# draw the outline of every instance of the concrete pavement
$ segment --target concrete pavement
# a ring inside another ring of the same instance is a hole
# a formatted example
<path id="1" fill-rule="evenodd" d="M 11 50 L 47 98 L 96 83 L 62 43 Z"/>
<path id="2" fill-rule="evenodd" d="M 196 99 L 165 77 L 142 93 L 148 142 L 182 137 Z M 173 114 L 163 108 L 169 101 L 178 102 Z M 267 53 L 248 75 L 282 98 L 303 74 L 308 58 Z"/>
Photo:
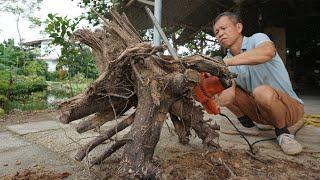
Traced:
<path id="1" fill-rule="evenodd" d="M 71 124 L 66 125 L 56 121 L 48 119 L 48 121 L 44 121 L 10 125 L 0 128 L 0 179 L 5 175 L 11 174 L 24 169 L 31 168 L 41 168 L 50 169 L 59 172 L 68 172 L 72 175 L 68 179 L 94 179 L 88 170 L 88 166 L 86 162 L 76 162 L 73 158 L 78 149 L 92 139 L 99 135 L 97 132 L 91 131 L 80 134 L 75 131 L 75 126 L 79 121 L 72 122 Z M 286 159 L 303 163 L 303 162 L 314 163 L 319 162 L 320 152 L 320 129 L 312 126 L 306 126 L 297 133 L 297 139 L 303 144 L 305 153 L 294 157 L 284 155 L 278 146 L 276 141 L 268 141 L 260 143 L 256 145 L 262 154 L 278 158 L 280 157 Z M 168 121 L 170 127 L 164 126 L 160 139 L 154 155 L 164 159 L 168 154 L 163 152 L 168 151 L 172 152 L 177 151 L 184 152 L 197 151 L 201 151 L 202 147 L 200 139 L 193 136 L 191 138 L 190 144 L 186 146 L 179 144 L 177 136 L 173 132 L 173 127 L 170 121 Z M 219 142 L 223 149 L 248 149 L 248 147 L 243 139 L 238 136 L 225 134 L 221 133 Z M 305 113 L 312 114 L 320 113 L 320 97 L 311 97 L 307 96 L 302 98 L 305 102 Z M 222 129 L 233 129 L 229 122 L 218 116 L 213 117 L 208 115 L 205 118 L 212 118 L 220 124 Z M 95 150 L 90 154 L 89 158 L 101 153 L 108 145 L 104 144 Z M 252 142 L 273 136 L 273 132 L 269 132 L 269 136 L 263 137 L 248 137 L 249 141 Z M 230 112 L 224 110 L 239 127 L 240 127 L 235 118 Z M 111 128 L 115 122 L 111 122 L 104 125 L 102 129 Z M 123 136 L 129 129 L 127 129 L 118 136 Z M 118 152 L 115 157 L 120 157 Z"/>

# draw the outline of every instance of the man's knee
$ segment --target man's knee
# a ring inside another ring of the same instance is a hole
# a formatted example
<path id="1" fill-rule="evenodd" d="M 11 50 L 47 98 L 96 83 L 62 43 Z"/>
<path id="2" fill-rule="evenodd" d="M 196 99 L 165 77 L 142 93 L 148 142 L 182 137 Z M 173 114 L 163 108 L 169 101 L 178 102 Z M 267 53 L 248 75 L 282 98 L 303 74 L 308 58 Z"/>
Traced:
<path id="1" fill-rule="evenodd" d="M 231 88 L 227 89 L 222 92 L 220 92 L 222 93 L 218 95 L 219 99 L 219 105 L 222 106 L 226 106 L 234 103 L 235 99 L 235 90 L 234 88 Z"/>
<path id="2" fill-rule="evenodd" d="M 256 87 L 253 91 L 253 96 L 257 102 L 258 102 L 265 105 L 270 106 L 273 101 L 274 101 L 276 97 L 276 93 L 274 89 L 271 86 L 267 85 L 263 85 Z"/>

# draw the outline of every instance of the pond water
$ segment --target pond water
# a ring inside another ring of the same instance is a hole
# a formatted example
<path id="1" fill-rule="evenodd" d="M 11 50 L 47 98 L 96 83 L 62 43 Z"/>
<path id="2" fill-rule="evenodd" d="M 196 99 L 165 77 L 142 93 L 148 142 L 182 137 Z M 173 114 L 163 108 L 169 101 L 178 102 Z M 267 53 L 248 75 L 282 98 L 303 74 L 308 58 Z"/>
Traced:
<path id="1" fill-rule="evenodd" d="M 73 93 L 71 93 L 71 89 L 66 83 L 54 82 L 50 82 L 49 81 L 47 90 L 42 92 L 37 92 L 33 93 L 29 96 L 14 101 L 10 103 L 9 107 L 7 109 L 10 111 L 14 109 L 17 109 L 23 111 L 31 111 L 35 110 L 52 109 L 56 109 L 59 104 L 64 101 L 71 97 L 84 91 L 84 89 L 88 86 L 88 82 L 87 84 L 82 84 L 80 83 L 72 85 L 72 89 Z"/>
<path id="2" fill-rule="evenodd" d="M 66 100 L 71 97 L 69 96 L 71 95 L 66 94 L 63 96 L 60 95 L 58 96 L 54 94 L 51 94 L 50 91 L 47 95 L 46 101 L 48 105 L 49 106 L 56 105 L 56 104 Z"/>

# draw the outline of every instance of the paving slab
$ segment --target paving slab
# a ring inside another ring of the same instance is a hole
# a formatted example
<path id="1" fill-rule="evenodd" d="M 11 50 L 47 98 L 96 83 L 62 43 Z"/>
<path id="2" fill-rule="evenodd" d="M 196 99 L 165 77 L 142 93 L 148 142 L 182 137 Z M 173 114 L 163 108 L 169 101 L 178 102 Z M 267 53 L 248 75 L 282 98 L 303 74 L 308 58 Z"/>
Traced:
<path id="1" fill-rule="evenodd" d="M 34 169 L 38 170 L 42 169 L 48 171 L 61 172 L 59 173 L 67 172 L 71 174 L 67 179 L 82 179 L 79 177 L 88 177 L 86 172 L 84 168 L 80 166 L 75 162 L 49 150 L 43 147 L 36 145 L 30 145 L 26 146 L 9 150 L 11 151 L 2 152 L 0 158 L 0 179 L 6 175 L 10 175 L 22 171 L 26 169 Z"/>
<path id="2" fill-rule="evenodd" d="M 43 131 L 24 135 L 24 138 L 29 141 L 43 146 L 55 152 L 65 155 L 73 160 L 76 153 L 80 148 L 88 143 L 93 139 L 100 135 L 93 130 L 88 131 L 84 133 L 79 134 L 75 129 L 75 124 L 59 124 L 60 128 L 52 131 Z M 106 150 L 112 143 L 108 142 L 101 145 L 97 148 L 90 152 L 89 157 L 94 157 Z M 120 138 L 130 130 L 126 129 L 118 134 L 118 138 Z M 110 128 L 114 126 L 114 124 L 110 124 L 110 127 L 104 126 L 102 130 Z"/>
<path id="3" fill-rule="evenodd" d="M 89 132 L 80 134 L 76 132 L 73 126 L 69 125 L 63 125 L 58 129 L 51 131 L 43 131 L 35 133 L 25 135 L 24 138 L 31 142 L 41 145 L 50 149 L 55 152 L 57 152 L 63 154 L 67 154 L 74 151 L 78 149 L 84 144 L 88 142 L 99 134 L 94 132 Z"/>
<path id="4" fill-rule="evenodd" d="M 308 126 L 304 126 L 296 135 L 296 139 L 301 143 L 303 147 L 303 151 L 306 152 L 316 153 L 320 153 L 320 128 L 312 125 L 306 125 Z"/>
<path id="5" fill-rule="evenodd" d="M 52 130 L 59 129 L 60 127 L 58 122 L 54 121 L 42 121 L 40 122 L 33 122 L 21 124 L 7 126 L 6 128 L 11 131 L 20 135 L 24 135 L 26 134 L 38 132 Z"/>
<path id="6" fill-rule="evenodd" d="M 306 114 L 320 114 L 320 96 L 318 95 L 319 96 L 311 95 L 304 95 L 300 96 L 303 101 L 304 101 L 305 111 Z"/>
<path id="7" fill-rule="evenodd" d="M 0 132 L 0 141 L 1 139 L 0 148 L 0 152 L 6 151 L 11 149 L 14 148 L 25 146 L 26 146 L 30 145 L 30 143 L 24 140 L 8 131 L 2 131 L 4 132 Z"/>

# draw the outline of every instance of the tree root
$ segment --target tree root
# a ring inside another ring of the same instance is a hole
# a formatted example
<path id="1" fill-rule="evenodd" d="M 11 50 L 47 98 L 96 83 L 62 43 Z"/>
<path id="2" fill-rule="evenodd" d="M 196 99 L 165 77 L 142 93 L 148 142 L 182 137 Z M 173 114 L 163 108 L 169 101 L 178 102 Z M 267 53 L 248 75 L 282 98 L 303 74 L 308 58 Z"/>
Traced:
<path id="1" fill-rule="evenodd" d="M 115 127 L 102 134 L 98 137 L 94 139 L 85 146 L 81 148 L 75 156 L 75 159 L 78 161 L 82 161 L 85 156 L 93 149 L 97 146 L 99 145 L 106 140 L 110 139 L 113 136 L 118 132 L 119 132 L 131 125 L 133 122 L 135 114 L 133 114 L 129 116 L 129 117 L 122 121 Z"/>
<path id="2" fill-rule="evenodd" d="M 98 157 L 92 160 L 91 160 L 90 164 L 95 165 L 102 163 L 102 161 L 111 155 L 126 144 L 126 143 L 131 140 L 129 139 L 120 139 L 122 140 L 117 140 L 112 146 L 101 155 Z"/>
<path id="3" fill-rule="evenodd" d="M 98 112 L 90 119 L 83 121 L 77 125 L 76 129 L 78 133 L 82 133 L 92 129 L 98 128 L 99 127 L 106 123 L 106 122 L 111 121 L 121 116 L 122 115 L 132 107 L 132 102 L 128 101 L 127 103 L 120 102 L 113 104 L 113 106 L 102 112 Z"/>
<path id="4" fill-rule="evenodd" d="M 187 122 L 182 119 L 179 119 L 179 117 L 171 113 L 170 114 L 170 118 L 174 126 L 175 130 L 176 134 L 177 133 L 179 140 L 180 143 L 184 145 L 189 143 L 189 137 L 191 134 L 190 130 L 191 126 L 190 122 Z"/>

